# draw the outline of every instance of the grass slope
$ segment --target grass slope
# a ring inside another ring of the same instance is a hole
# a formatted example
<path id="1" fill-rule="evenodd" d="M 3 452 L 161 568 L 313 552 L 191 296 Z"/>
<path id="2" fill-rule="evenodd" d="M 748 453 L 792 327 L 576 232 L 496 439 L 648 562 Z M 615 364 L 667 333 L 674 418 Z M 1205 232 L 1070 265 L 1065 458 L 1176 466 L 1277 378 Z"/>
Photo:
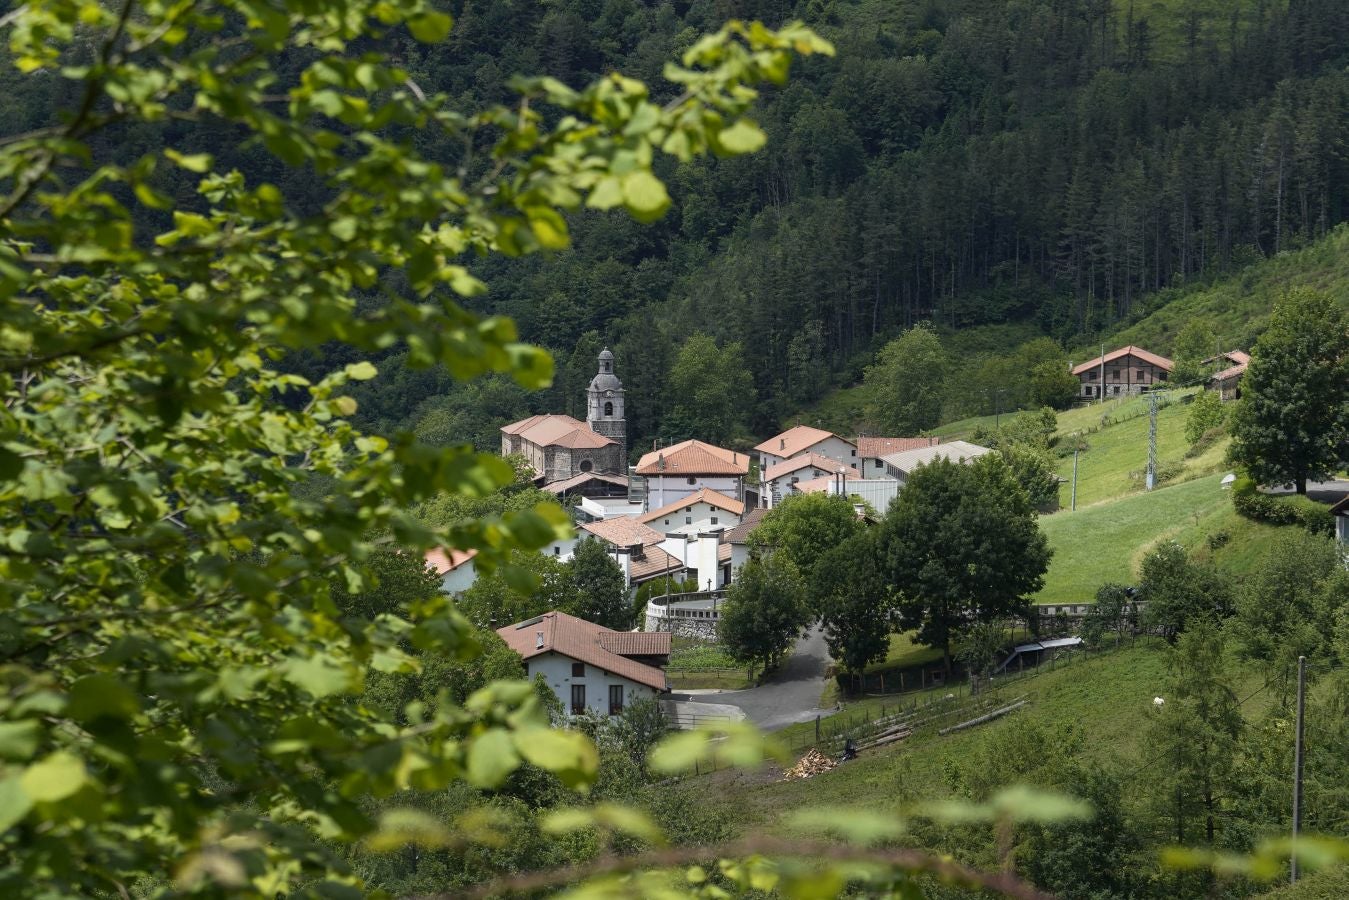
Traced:
<path id="1" fill-rule="evenodd" d="M 1044 589 L 1033 598 L 1040 603 L 1079 603 L 1092 601 L 1099 585 L 1108 582 L 1133 583 L 1138 563 L 1150 548 L 1167 538 L 1206 534 L 1218 522 L 1229 523 L 1231 508 L 1230 494 L 1219 487 L 1220 476 L 1211 476 L 1096 505 L 1043 517 L 1040 524 L 1053 551 Z"/>

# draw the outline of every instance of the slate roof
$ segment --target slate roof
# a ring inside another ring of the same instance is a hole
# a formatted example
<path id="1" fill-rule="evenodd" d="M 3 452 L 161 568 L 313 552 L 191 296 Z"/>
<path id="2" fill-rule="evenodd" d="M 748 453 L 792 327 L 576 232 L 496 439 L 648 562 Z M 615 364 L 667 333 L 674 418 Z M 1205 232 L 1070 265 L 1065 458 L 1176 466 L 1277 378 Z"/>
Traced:
<path id="1" fill-rule="evenodd" d="M 591 430 L 587 424 L 566 415 L 552 414 L 543 414 L 530 417 L 502 427 L 501 431 L 506 434 L 519 436 L 523 439 L 539 446 L 557 446 L 575 449 L 595 449 L 617 444 L 613 440 Z"/>
<path id="2" fill-rule="evenodd" d="M 435 570 L 436 574 L 443 575 L 455 570 L 476 556 L 478 549 L 463 550 L 444 548 L 435 548 L 424 552 L 424 561 Z"/>
<path id="3" fill-rule="evenodd" d="M 738 516 L 743 514 L 745 509 L 744 502 L 707 488 L 701 488 L 696 492 L 656 510 L 647 513 L 639 517 L 639 521 L 646 523 L 676 513 L 681 509 L 702 502 Z"/>
<path id="4" fill-rule="evenodd" d="M 691 439 L 643 454 L 635 470 L 637 475 L 747 475 L 749 466 L 748 455 Z"/>
<path id="5" fill-rule="evenodd" d="M 1074 375 L 1080 375 L 1105 363 L 1110 363 L 1125 356 L 1132 355 L 1146 362 L 1159 367 L 1170 373 L 1174 366 L 1172 360 L 1150 352 L 1133 345 L 1128 345 L 1108 353 L 1103 357 L 1098 357 L 1074 367 L 1070 372 Z"/>
<path id="6" fill-rule="evenodd" d="M 630 547 L 636 545 L 658 544 L 664 540 L 664 535 L 643 523 L 635 516 L 623 516 L 582 524 L 580 529 L 618 547 Z"/>
<path id="7" fill-rule="evenodd" d="M 941 439 L 937 437 L 877 437 L 859 436 L 857 442 L 860 458 L 866 459 L 883 457 L 888 454 L 937 445 Z"/>
<path id="8" fill-rule="evenodd" d="M 661 691 L 669 690 L 665 670 L 626 657 L 622 652 L 631 652 L 635 655 L 669 655 L 669 633 L 651 633 L 637 636 L 630 641 L 625 635 L 556 610 L 537 617 L 497 629 L 498 635 L 525 660 L 550 652 L 554 652 Z M 638 646 L 639 641 L 642 650 L 628 651 L 627 646 Z"/>
<path id="9" fill-rule="evenodd" d="M 754 449 L 760 452 L 782 457 L 792 457 L 829 438 L 838 437 L 831 432 L 805 425 L 797 425 L 757 445 Z"/>

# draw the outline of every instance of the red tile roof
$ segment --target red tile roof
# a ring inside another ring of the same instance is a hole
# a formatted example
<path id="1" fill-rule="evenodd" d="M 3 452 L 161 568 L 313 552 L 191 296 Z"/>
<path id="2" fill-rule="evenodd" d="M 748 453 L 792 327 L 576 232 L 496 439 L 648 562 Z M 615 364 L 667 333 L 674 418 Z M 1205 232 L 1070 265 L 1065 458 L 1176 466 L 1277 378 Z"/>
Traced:
<path id="1" fill-rule="evenodd" d="M 667 632 L 625 632 L 608 631 L 599 634 L 598 639 L 601 647 L 613 653 L 625 656 L 668 656 L 671 652 L 671 634 Z"/>
<path id="2" fill-rule="evenodd" d="M 831 432 L 805 425 L 797 425 L 758 445 L 754 449 L 761 452 L 785 458 L 794 456 L 831 437 L 838 437 Z"/>
<path id="3" fill-rule="evenodd" d="M 525 660 L 550 652 L 554 652 L 661 691 L 669 690 L 665 670 L 630 659 L 606 647 L 605 643 L 618 648 L 625 640 L 620 633 L 558 611 L 554 611 L 532 619 L 497 629 L 498 635 Z M 643 649 L 638 655 L 669 655 L 669 634 L 665 633 L 652 633 L 633 640 L 634 646 L 640 639 Z M 664 649 L 659 651 L 663 639 Z"/>
<path id="4" fill-rule="evenodd" d="M 746 454 L 718 447 L 695 440 L 687 440 L 643 455 L 634 471 L 641 475 L 660 475 L 665 474 L 688 475 L 744 475 L 748 472 L 749 460 Z"/>
<path id="5" fill-rule="evenodd" d="M 463 550 L 444 548 L 435 548 L 425 552 L 424 557 L 425 562 L 434 569 L 438 575 L 444 575 L 457 569 L 477 555 L 477 549 Z"/>
<path id="6" fill-rule="evenodd" d="M 744 502 L 727 496 L 707 488 L 701 488 L 696 492 L 656 510 L 647 513 L 639 517 L 639 521 L 646 523 L 672 514 L 682 508 L 688 507 L 701 502 L 723 510 L 738 516 L 743 514 L 745 507 Z"/>
<path id="7" fill-rule="evenodd" d="M 519 436 L 523 439 L 539 446 L 558 446 L 576 449 L 594 449 L 616 444 L 613 440 L 591 430 L 588 425 L 569 416 L 548 414 L 532 416 L 501 428 L 502 433 Z"/>
<path id="8" fill-rule="evenodd" d="M 769 467 L 762 476 L 765 481 L 771 481 L 806 467 L 814 467 L 829 472 L 843 472 L 851 477 L 861 477 L 859 473 L 852 467 L 816 453 L 805 453 Z"/>
<path id="9" fill-rule="evenodd" d="M 791 489 L 804 494 L 826 492 L 835 481 L 837 476 L 830 475 L 792 484 Z M 845 482 L 861 478 L 855 471 L 851 474 L 845 474 Z"/>
<path id="10" fill-rule="evenodd" d="M 591 481 L 601 481 L 616 486 L 626 487 L 628 483 L 626 477 L 595 472 L 582 472 L 570 478 L 553 482 L 543 485 L 542 489 L 555 494 L 561 494 Z"/>
<path id="11" fill-rule="evenodd" d="M 584 524 L 580 526 L 581 530 L 589 533 L 615 546 L 622 547 L 657 544 L 664 540 L 664 535 L 646 525 L 635 516 L 623 516 Z"/>
<path id="12" fill-rule="evenodd" d="M 862 459 L 878 458 L 888 454 L 936 445 L 940 442 L 940 437 L 910 437 L 896 438 L 860 436 L 857 440 L 859 455 Z"/>
<path id="13" fill-rule="evenodd" d="M 757 506 L 747 512 L 739 525 L 726 531 L 723 535 L 723 540 L 726 544 L 745 543 L 749 534 L 758 527 L 768 510 Z"/>
<path id="14" fill-rule="evenodd" d="M 673 578 L 679 578 L 686 567 L 684 563 L 658 546 L 648 546 L 643 549 L 643 558 L 632 558 L 630 566 L 630 580 L 635 584 L 668 574 Z"/>
<path id="15" fill-rule="evenodd" d="M 1110 363 L 1125 356 L 1134 356 L 1146 362 L 1170 372 L 1174 365 L 1172 360 L 1155 354 L 1133 345 L 1129 345 L 1109 352 L 1103 357 L 1098 357 L 1074 367 L 1070 372 L 1074 375 L 1080 375 L 1105 363 Z"/>

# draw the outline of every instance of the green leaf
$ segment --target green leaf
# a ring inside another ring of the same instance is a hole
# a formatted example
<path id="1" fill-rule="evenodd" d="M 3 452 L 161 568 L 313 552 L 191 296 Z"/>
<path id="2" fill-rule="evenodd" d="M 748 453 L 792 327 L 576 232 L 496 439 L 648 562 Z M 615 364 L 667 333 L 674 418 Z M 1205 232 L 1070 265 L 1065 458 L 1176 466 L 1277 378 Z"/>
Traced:
<path id="1" fill-rule="evenodd" d="M 853 807 L 824 807 L 806 807 L 793 814 L 788 820 L 790 825 L 804 831 L 832 834 L 849 842 L 861 845 L 868 845 L 896 838 L 904 833 L 905 825 L 900 819 L 877 812 Z"/>
<path id="2" fill-rule="evenodd" d="M 503 729 L 493 728 L 476 737 L 470 745 L 467 756 L 467 773 L 469 782 L 478 788 L 493 789 L 499 787 L 521 762 L 512 743 L 511 735 Z"/>
<path id="3" fill-rule="evenodd" d="M 349 679 L 346 671 L 332 662 L 330 656 L 319 654 L 308 658 L 293 658 L 284 665 L 285 679 L 308 692 L 317 699 L 348 689 Z"/>
<path id="4" fill-rule="evenodd" d="M 41 735 L 39 723 L 33 719 L 15 722 L 0 722 L 0 757 L 13 760 L 28 760 L 37 751 Z"/>
<path id="5" fill-rule="evenodd" d="M 1090 803 L 1066 795 L 1020 786 L 1012 786 L 1001 791 L 992 798 L 991 805 L 996 814 L 1015 822 L 1055 823 L 1071 820 L 1089 820 L 1094 816 Z"/>
<path id="6" fill-rule="evenodd" d="M 453 24 L 453 18 L 448 14 L 432 10 L 427 10 L 411 17 L 407 21 L 408 28 L 414 38 L 423 43 L 436 43 L 442 41 L 448 36 Z"/>
<path id="7" fill-rule="evenodd" d="M 24 794 L 34 803 L 60 801 L 79 791 L 88 781 L 85 765 L 81 759 L 65 751 L 58 751 L 27 768 L 20 777 L 20 785 Z"/>
<path id="8" fill-rule="evenodd" d="M 19 776 L 10 776 L 0 780 L 0 833 L 4 832 L 23 819 L 32 807 L 32 800 L 22 787 Z"/>
<path id="9" fill-rule="evenodd" d="M 75 682 L 70 691 L 70 700 L 66 713 L 77 722 L 91 722 L 100 718 L 132 719 L 139 713 L 141 704 L 137 695 L 123 683 L 111 675 L 96 673 L 84 677 Z"/>
<path id="10" fill-rule="evenodd" d="M 413 809 L 390 809 L 380 815 L 376 831 L 367 838 L 368 845 L 377 852 L 389 852 L 411 844 L 426 848 L 439 848 L 454 844 L 454 834 L 434 817 L 424 811 Z"/>
<path id="11" fill-rule="evenodd" d="M 211 154 L 182 154 L 170 148 L 163 150 L 165 157 L 182 168 L 197 173 L 206 173 L 210 168 L 213 161 Z"/>
<path id="12" fill-rule="evenodd" d="M 599 765 L 598 754 L 592 742 L 581 733 L 547 728 L 541 728 L 517 732 L 514 736 L 514 746 L 527 761 L 556 775 L 566 785 L 575 790 L 586 791 L 593 784 Z"/>
<path id="13" fill-rule="evenodd" d="M 650 172 L 645 170 L 636 170 L 625 175 L 622 180 L 622 190 L 625 207 L 634 218 L 642 222 L 650 222 L 659 219 L 672 204 L 664 184 Z"/>
<path id="14" fill-rule="evenodd" d="M 729 154 L 736 155 L 751 153 L 761 148 L 766 142 L 767 136 L 758 125 L 746 119 L 740 119 L 732 125 L 718 133 L 717 140 L 723 151 Z"/>
<path id="15" fill-rule="evenodd" d="M 371 363 L 367 361 L 361 361 L 361 362 L 350 364 L 345 367 L 344 372 L 350 380 L 359 381 L 367 381 L 376 377 L 378 373 L 377 368 Z"/>

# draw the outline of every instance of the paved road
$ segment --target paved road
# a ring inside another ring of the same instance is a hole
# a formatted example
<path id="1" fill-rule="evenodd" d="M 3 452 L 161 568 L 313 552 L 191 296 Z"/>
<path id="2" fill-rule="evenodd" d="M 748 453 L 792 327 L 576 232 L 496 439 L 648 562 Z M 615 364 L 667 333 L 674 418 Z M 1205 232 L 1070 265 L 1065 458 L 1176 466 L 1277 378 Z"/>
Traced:
<path id="1" fill-rule="evenodd" d="M 1349 494 L 1349 480 L 1338 479 L 1322 482 L 1307 482 L 1307 496 L 1311 499 L 1324 503 L 1333 504 Z M 1276 494 L 1292 494 L 1295 490 L 1294 486 L 1290 485 L 1278 486 L 1263 488 L 1267 493 Z"/>
<path id="2" fill-rule="evenodd" d="M 762 685 L 746 690 L 693 695 L 675 693 L 671 699 L 682 702 L 727 704 L 741 708 L 749 720 L 764 730 L 774 730 L 794 723 L 812 720 L 818 715 L 831 715 L 835 709 L 819 709 L 818 703 L 826 682 L 825 672 L 830 658 L 821 631 L 817 627 L 797 643 L 791 657 Z"/>

